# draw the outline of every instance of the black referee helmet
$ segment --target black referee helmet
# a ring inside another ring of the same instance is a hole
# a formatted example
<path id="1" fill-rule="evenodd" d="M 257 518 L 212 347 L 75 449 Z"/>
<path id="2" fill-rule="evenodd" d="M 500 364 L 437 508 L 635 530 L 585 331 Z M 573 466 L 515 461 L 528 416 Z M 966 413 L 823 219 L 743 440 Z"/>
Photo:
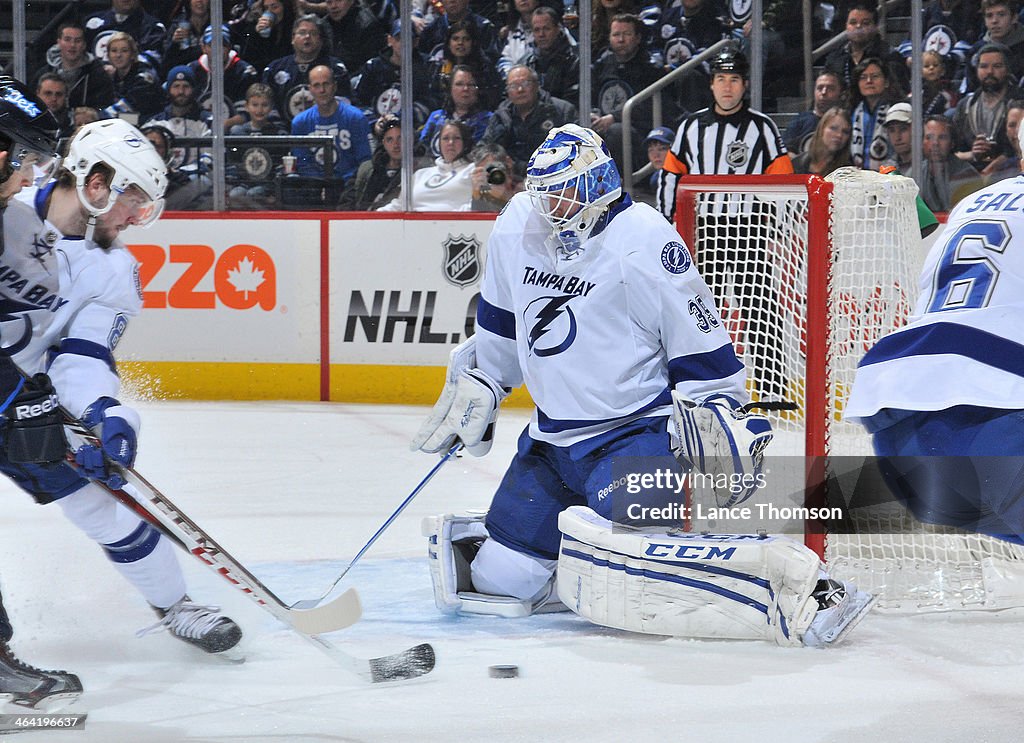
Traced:
<path id="1" fill-rule="evenodd" d="M 732 73 L 740 75 L 745 79 L 749 77 L 749 64 L 745 55 L 740 51 L 733 49 L 726 49 L 711 59 L 709 63 L 709 69 L 712 76 L 716 73 L 720 72 L 727 73 Z"/>

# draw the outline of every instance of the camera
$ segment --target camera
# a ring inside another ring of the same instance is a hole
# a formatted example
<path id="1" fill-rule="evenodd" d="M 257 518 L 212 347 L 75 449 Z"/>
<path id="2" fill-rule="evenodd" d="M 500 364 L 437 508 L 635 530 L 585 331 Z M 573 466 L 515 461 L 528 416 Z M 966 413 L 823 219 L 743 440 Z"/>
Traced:
<path id="1" fill-rule="evenodd" d="M 500 185 L 505 183 L 508 177 L 508 173 L 505 164 L 498 162 L 492 162 L 486 166 L 485 170 L 486 174 L 487 182 L 492 185 Z"/>

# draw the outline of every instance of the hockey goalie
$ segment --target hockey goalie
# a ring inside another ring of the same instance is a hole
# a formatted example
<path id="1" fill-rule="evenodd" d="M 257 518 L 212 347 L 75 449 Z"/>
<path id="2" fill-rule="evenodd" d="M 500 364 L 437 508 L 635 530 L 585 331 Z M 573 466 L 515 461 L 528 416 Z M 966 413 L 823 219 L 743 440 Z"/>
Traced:
<path id="1" fill-rule="evenodd" d="M 705 638 L 765 639 L 784 645 L 829 645 L 840 641 L 871 607 L 872 596 L 826 577 L 816 553 L 787 538 L 752 535 L 690 535 L 613 526 L 614 463 L 626 457 L 675 457 L 682 469 L 723 476 L 723 482 L 751 484 L 716 490 L 718 505 L 734 505 L 750 497 L 772 434 L 767 417 L 747 411 L 746 373 L 721 322 L 714 300 L 678 235 L 659 213 L 624 194 L 615 164 L 601 138 L 589 129 L 569 124 L 552 130 L 529 161 L 525 192 L 514 197 L 496 221 L 489 243 L 475 336 L 452 351 L 443 393 L 411 446 L 433 454 L 460 444 L 472 455 L 483 456 L 490 448 L 499 407 L 510 389 L 525 383 L 537 407 L 486 513 L 438 516 L 424 521 L 436 604 L 442 611 L 517 616 L 567 608 L 597 624 L 638 632 Z"/>

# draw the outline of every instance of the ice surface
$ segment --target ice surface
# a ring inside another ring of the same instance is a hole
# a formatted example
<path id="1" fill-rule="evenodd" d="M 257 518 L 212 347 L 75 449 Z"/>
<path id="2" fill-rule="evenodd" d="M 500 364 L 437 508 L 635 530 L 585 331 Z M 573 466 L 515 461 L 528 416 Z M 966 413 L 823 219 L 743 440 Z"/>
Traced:
<path id="1" fill-rule="evenodd" d="M 520 411 L 504 411 L 494 451 L 484 459 L 463 458 L 447 465 L 339 587 L 357 586 L 366 614 L 358 625 L 328 637 L 360 657 L 388 654 L 428 640 L 438 651 L 437 669 L 421 680 L 371 686 L 351 676 L 193 559 L 182 556 L 194 600 L 221 604 L 244 626 L 246 663 L 233 665 L 206 655 L 162 633 L 137 639 L 134 632 L 155 619 L 142 599 L 110 568 L 100 550 L 63 519 L 58 507 L 39 507 L 6 482 L 0 577 L 16 627 L 14 646 L 26 662 L 78 672 L 87 691 L 73 710 L 89 713 L 84 731 L 25 733 L 25 740 L 75 743 L 339 741 L 778 741 L 793 742 L 1017 741 L 1020 734 L 1020 690 L 1024 684 L 1024 613 L 866 618 L 843 647 L 823 651 L 784 649 L 763 643 L 690 641 L 635 635 L 591 626 L 570 613 L 521 620 L 441 617 L 433 606 L 419 521 L 425 515 L 486 505 L 527 416 Z M 163 402 L 140 404 L 144 423 L 138 469 L 287 601 L 318 596 L 427 471 L 433 460 L 406 448 L 426 409 L 332 404 Z M 488 665 L 517 664 L 518 679 L 490 679 Z"/>

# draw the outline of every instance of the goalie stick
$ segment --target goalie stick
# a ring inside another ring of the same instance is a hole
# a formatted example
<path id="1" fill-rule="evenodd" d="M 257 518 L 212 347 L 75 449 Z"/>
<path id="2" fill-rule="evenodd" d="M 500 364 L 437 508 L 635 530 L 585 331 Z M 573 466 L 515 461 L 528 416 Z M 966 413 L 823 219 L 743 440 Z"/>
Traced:
<path id="1" fill-rule="evenodd" d="M 300 600 L 291 605 L 290 609 L 311 609 L 319 605 L 331 594 L 345 576 L 370 548 L 383 533 L 397 518 L 442 467 L 446 463 L 463 448 L 463 444 L 459 441 L 448 450 L 413 490 L 371 537 L 350 562 L 327 590 L 317 599 Z"/>
<path id="2" fill-rule="evenodd" d="M 373 683 L 414 678 L 430 672 L 436 663 L 432 645 L 421 644 L 396 654 L 368 659 L 352 656 L 318 635 L 341 629 L 356 623 L 361 615 L 361 605 L 355 589 L 350 589 L 329 603 L 306 609 L 294 609 L 288 606 L 157 489 L 132 468 L 124 468 L 108 460 L 108 466 L 117 468 L 127 483 L 121 490 L 115 490 L 98 481 L 93 481 L 183 549 L 196 557 L 342 666 L 365 680 Z M 71 448 L 68 462 L 77 467 L 72 452 L 82 445 L 96 446 L 102 451 L 101 443 L 83 423 L 61 406 L 61 412 Z"/>

